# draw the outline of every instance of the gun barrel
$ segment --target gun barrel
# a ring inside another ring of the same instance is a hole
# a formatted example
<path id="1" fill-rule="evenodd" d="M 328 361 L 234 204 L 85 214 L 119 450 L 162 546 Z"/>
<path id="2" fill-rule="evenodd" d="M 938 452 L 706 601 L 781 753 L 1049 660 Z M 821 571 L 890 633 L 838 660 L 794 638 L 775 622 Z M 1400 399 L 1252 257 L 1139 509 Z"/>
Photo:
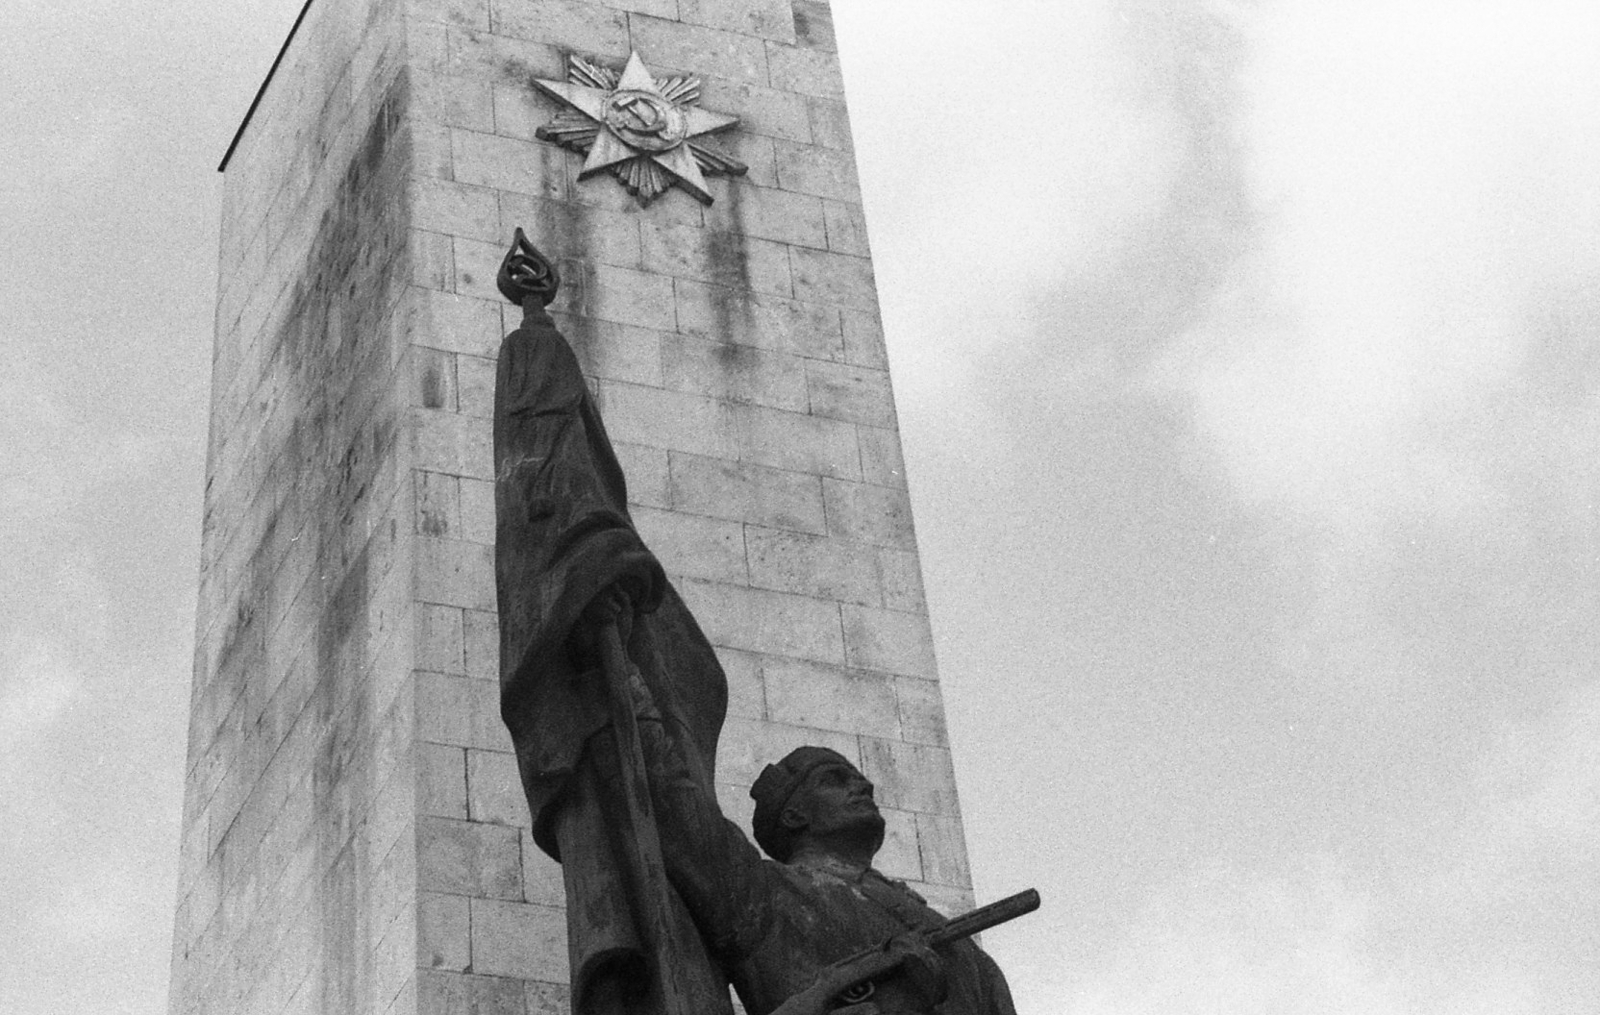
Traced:
<path id="1" fill-rule="evenodd" d="M 1036 910 L 1040 907 L 1040 896 L 1036 890 L 1028 889 L 952 919 L 945 924 L 926 933 L 929 946 L 935 946 L 968 937 Z"/>

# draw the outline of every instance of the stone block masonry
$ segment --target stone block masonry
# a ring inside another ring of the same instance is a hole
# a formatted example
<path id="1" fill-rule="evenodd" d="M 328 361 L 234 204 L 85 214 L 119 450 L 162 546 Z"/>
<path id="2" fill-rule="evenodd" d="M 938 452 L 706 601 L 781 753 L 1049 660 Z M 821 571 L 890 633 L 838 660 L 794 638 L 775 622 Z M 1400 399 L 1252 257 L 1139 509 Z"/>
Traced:
<path id="1" fill-rule="evenodd" d="M 228 157 L 225 184 L 205 526 L 171 1006 L 173 1013 L 565 1012 L 567 977 L 559 870 L 533 847 L 497 700 L 490 429 L 495 349 L 517 316 L 495 293 L 494 273 L 515 225 L 561 263 L 567 287 L 552 310 L 589 376 L 628 475 L 635 518 L 724 658 L 732 698 L 719 758 L 719 793 L 729 814 L 748 826 L 747 787 L 761 767 L 802 742 L 840 749 L 878 783 L 891 831 L 879 864 L 949 910 L 970 905 L 968 874 L 829 6 L 811 0 L 314 0 Z M 580 157 L 533 137 L 555 109 L 529 82 L 563 77 L 568 52 L 616 67 L 634 50 L 658 75 L 699 74 L 707 108 L 740 117 L 739 128 L 708 140 L 751 166 L 746 177 L 712 179 L 709 208 L 674 188 L 644 208 L 607 175 L 579 182 Z"/>

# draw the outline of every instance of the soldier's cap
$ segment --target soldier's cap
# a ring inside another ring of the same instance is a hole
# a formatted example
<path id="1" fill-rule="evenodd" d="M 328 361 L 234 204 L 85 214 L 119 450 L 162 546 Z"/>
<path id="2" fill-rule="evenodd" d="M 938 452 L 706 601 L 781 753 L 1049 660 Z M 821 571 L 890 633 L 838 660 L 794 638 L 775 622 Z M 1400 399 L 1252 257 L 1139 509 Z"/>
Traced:
<path id="1" fill-rule="evenodd" d="M 750 797 L 757 803 L 752 824 L 755 840 L 767 854 L 780 862 L 787 860 L 789 841 L 780 818 L 788 802 L 813 771 L 822 765 L 839 764 L 855 769 L 854 765 L 842 755 L 830 749 L 816 746 L 803 746 L 795 749 L 778 762 L 765 766 L 750 790 Z"/>

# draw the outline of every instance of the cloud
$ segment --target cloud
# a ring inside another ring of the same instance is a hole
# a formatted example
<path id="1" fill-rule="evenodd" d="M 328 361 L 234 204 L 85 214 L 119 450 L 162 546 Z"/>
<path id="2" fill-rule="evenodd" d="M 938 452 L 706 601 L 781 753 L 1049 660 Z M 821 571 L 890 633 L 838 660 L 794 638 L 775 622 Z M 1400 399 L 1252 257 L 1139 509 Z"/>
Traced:
<path id="1" fill-rule="evenodd" d="M 13 632 L 0 650 L 0 756 L 18 749 L 29 735 L 49 725 L 67 709 L 83 684 L 83 675 L 70 663 L 64 646 L 52 640 Z"/>
<path id="2" fill-rule="evenodd" d="M 1169 107 L 1152 99 L 1145 69 L 1125 56 L 1124 4 L 1118 0 L 1044 4 L 1019 0 L 942 6 L 931 16 L 924 1 L 837 5 L 834 16 L 855 37 L 894 37 L 896 45 L 849 54 L 845 66 L 861 162 L 902 167 L 892 178 L 867 177 L 865 197 L 900 402 L 910 410 L 967 398 L 978 351 L 998 352 L 1029 344 L 1038 324 L 1029 294 L 1068 271 L 1105 272 L 1164 205 L 1189 146 Z"/>
<path id="3" fill-rule="evenodd" d="M 1161 759 L 1117 745 L 1085 763 L 1082 778 L 1104 778 L 1116 803 L 1087 817 L 1129 835 L 1109 856 L 1047 843 L 1096 876 L 1070 875 L 1064 932 L 1117 945 L 1067 944 L 1029 968 L 1019 1009 L 1100 1015 L 1164 1012 L 1583 1015 L 1600 1007 L 1600 869 L 1595 607 L 1600 606 L 1600 469 L 1600 190 L 1600 12 L 1570 4 L 1285 3 L 1169 5 L 1163 17 L 1195 19 L 1176 36 L 1176 66 L 1208 68 L 1213 104 L 1172 108 L 1213 145 L 1180 168 L 1178 188 L 1143 262 L 1127 258 L 1101 276 L 1078 270 L 1041 304 L 1056 312 L 995 369 L 993 405 L 1034 422 L 1028 503 L 1041 520 L 1022 538 L 1036 566 L 1100 563 L 1091 579 L 1048 601 L 1020 642 L 1034 656 L 1054 624 L 1088 641 L 1096 609 L 1113 617 L 1100 653 L 1070 658 L 1056 681 L 1058 714 L 1094 735 L 1123 726 L 1182 752 L 1165 782 L 1151 776 Z M 1146 907 L 1132 918 L 1107 900 L 1118 878 L 1148 886 Z M 1053 789 L 1053 820 L 1087 796 Z M 1184 738 L 1197 716 L 1226 713 L 1203 737 Z M 1039 474 L 1094 477 L 1093 486 L 1048 485 Z M 1163 616 L 1171 589 L 1194 592 Z"/>
<path id="4" fill-rule="evenodd" d="M 1600 414 L 1600 203 L 1590 182 L 1600 171 L 1600 69 L 1589 56 L 1600 46 L 1600 13 L 1574 5 L 1406 4 L 1287 3 L 1232 9 L 1235 26 L 1249 41 L 1236 128 L 1254 222 L 1249 247 L 1231 266 L 1197 322 L 1153 358 L 1148 375 L 1151 397 L 1175 397 L 1186 406 L 1206 457 L 1221 467 L 1239 498 L 1276 527 L 1286 598 L 1278 636 L 1285 667 L 1375 707 L 1420 688 L 1415 706 L 1463 674 L 1497 666 L 1546 678 L 1553 664 L 1593 647 L 1571 604 L 1600 601 L 1591 511 L 1600 474 L 1591 463 Z"/>
<path id="5" fill-rule="evenodd" d="M 1144 905 L 1125 922 L 1115 945 L 1081 963 L 1026 970 L 1029 991 L 1019 997 L 1019 1009 L 1089 1015 L 1475 1015 L 1588 1015 L 1600 1001 L 1600 972 L 1593 960 L 1600 943 L 1600 849 L 1593 832 L 1600 824 L 1600 683 L 1590 680 L 1495 739 L 1468 775 L 1471 791 L 1464 806 L 1430 808 L 1427 841 L 1391 843 L 1377 863 L 1359 863 L 1354 856 L 1318 852 L 1257 862 L 1195 861 L 1183 872 L 1149 886 Z M 1368 834 L 1381 843 L 1391 830 L 1373 827 Z"/>
<path id="6" fill-rule="evenodd" d="M 1470 822 L 1462 830 L 1459 862 L 1437 880 L 1441 894 L 1526 906 L 1539 894 L 1581 885 L 1596 913 L 1600 908 L 1600 842 L 1595 833 L 1600 827 L 1600 681 L 1590 681 L 1565 694 L 1544 715 L 1528 719 L 1499 734 L 1474 775 L 1480 803 Z M 1600 945 L 1600 920 L 1590 929 L 1595 944 Z"/>
<path id="7" fill-rule="evenodd" d="M 1352 890 L 1331 871 L 1310 869 L 1279 877 L 1207 872 L 1170 885 L 1150 902 L 1110 962 L 1090 983 L 1078 986 L 1062 1010 L 1078 1015 L 1182 1015 L 1221 1012 L 1237 1015 L 1400 1015 L 1408 1010 L 1366 949 L 1371 900 Z"/>
<path id="8" fill-rule="evenodd" d="M 1358 527 L 1400 512 L 1430 511 L 1446 517 L 1494 511 L 1497 505 L 1496 453 L 1549 427 L 1538 406 L 1506 407 L 1499 397 L 1523 384 L 1542 306 L 1593 300 L 1600 266 L 1597 207 L 1588 181 L 1600 170 L 1600 132 L 1573 129 L 1600 115 L 1600 68 L 1577 58 L 1600 44 L 1600 16 L 1576 11 L 1526 14 L 1470 2 L 1446 17 L 1432 3 L 1367 6 L 1289 4 L 1243 22 L 1253 43 L 1242 129 L 1244 160 L 1261 225 L 1256 255 L 1240 262 L 1210 312 L 1165 366 L 1192 394 L 1197 418 L 1246 497 L 1283 504 L 1340 527 Z M 1593 332 L 1563 336 L 1565 356 L 1582 370 L 1597 339 Z M 1455 435 L 1498 424 L 1511 426 L 1482 444 Z"/>
<path id="9" fill-rule="evenodd" d="M 1584 942 L 1573 948 L 1559 938 L 1574 929 L 1562 920 L 1520 919 L 1481 905 L 1476 894 L 1466 900 L 1430 894 L 1428 880 L 1362 878 L 1340 869 L 1326 857 L 1274 872 L 1212 869 L 1159 886 L 1125 932 L 1120 944 L 1089 971 L 1061 970 L 1030 978 L 1031 992 L 1018 998 L 1020 1010 L 1059 1011 L 1074 1015 L 1466 1015 L 1586 1015 L 1600 999 L 1600 979 L 1585 959 Z M 1502 926 L 1533 939 L 1506 942 Z"/>

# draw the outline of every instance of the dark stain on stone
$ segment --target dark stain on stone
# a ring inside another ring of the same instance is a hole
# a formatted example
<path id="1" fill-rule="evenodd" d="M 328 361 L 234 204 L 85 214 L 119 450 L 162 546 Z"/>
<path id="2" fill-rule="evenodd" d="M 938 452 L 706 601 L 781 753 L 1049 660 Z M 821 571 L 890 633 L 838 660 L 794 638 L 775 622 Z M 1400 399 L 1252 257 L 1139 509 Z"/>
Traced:
<path id="1" fill-rule="evenodd" d="M 366 615 L 368 550 L 362 549 L 326 602 L 317 630 L 318 693 L 333 698 L 341 695 L 344 685 L 358 683 L 346 678 L 359 670 L 359 658 L 346 658 L 352 648 L 362 648 L 360 641 L 353 636 L 364 626 Z"/>
<path id="2" fill-rule="evenodd" d="M 318 629 L 317 681 L 312 698 L 321 733 L 313 764 L 312 787 L 316 824 L 317 860 L 322 889 L 318 894 L 323 1005 L 325 1011 L 354 1011 L 371 976 L 367 934 L 370 909 L 369 878 L 361 876 L 370 862 L 371 845 L 361 833 L 361 823 L 370 805 L 376 776 L 370 758 L 373 739 L 369 681 L 351 679 L 359 670 L 369 594 L 367 556 L 364 552 L 328 601 Z"/>
<path id="3" fill-rule="evenodd" d="M 445 395 L 443 379 L 437 365 L 431 364 L 425 370 L 422 378 L 421 389 L 422 404 L 426 408 L 436 409 L 445 406 Z"/>
<path id="4" fill-rule="evenodd" d="M 448 534 L 448 521 L 442 512 L 424 507 L 420 512 L 420 528 L 423 535 L 441 537 Z"/>
<path id="5" fill-rule="evenodd" d="M 713 346 L 713 354 L 720 364 L 730 371 L 746 369 L 753 366 L 758 354 L 754 347 L 731 342 L 725 342 Z"/>
<path id="6" fill-rule="evenodd" d="M 751 368 L 758 354 L 750 345 L 750 332 L 754 329 L 751 280 L 743 203 L 746 191 L 735 181 L 730 181 L 724 199 L 727 203 L 730 229 L 706 232 L 705 248 L 711 263 L 712 277 L 728 286 L 714 288 L 711 293 L 715 345 L 714 357 L 728 379 L 725 390 L 732 391 L 731 375 Z"/>
<path id="7" fill-rule="evenodd" d="M 468 272 L 462 272 L 461 276 L 461 280 L 464 285 L 469 285 L 473 284 L 475 280 L 473 275 Z"/>
<path id="8" fill-rule="evenodd" d="M 377 641 L 369 608 L 374 579 L 373 546 L 362 523 L 371 485 L 386 456 L 394 454 L 399 412 L 380 328 L 407 273 L 402 270 L 409 224 L 401 196 L 409 166 L 410 144 L 400 143 L 410 88 L 403 71 L 386 92 L 319 222 L 296 286 L 284 352 L 289 397 L 305 422 L 294 429 L 292 471 L 283 481 L 297 485 L 315 536 L 315 572 L 327 588 L 313 636 L 315 681 L 311 703 L 319 732 L 311 783 L 315 820 L 321 1011 L 353 1011 L 365 1006 L 372 988 L 372 961 L 367 946 L 374 843 L 367 842 L 367 818 L 376 795 L 370 657 Z M 434 378 L 442 401 L 443 378 Z"/>
<path id="9" fill-rule="evenodd" d="M 229 598 L 204 604 L 222 628 L 208 666 L 211 694 L 236 695 L 272 668 L 274 677 L 303 664 L 313 680 L 307 712 L 257 719 L 263 730 L 270 721 L 300 722 L 316 731 L 309 778 L 289 791 L 312 796 L 312 825 L 303 848 L 313 848 L 317 898 L 306 918 L 317 921 L 318 949 L 307 986 L 319 1011 L 344 1012 L 371 1008 L 373 975 L 369 945 L 373 851 L 367 827 L 378 785 L 370 667 L 378 640 L 369 615 L 372 586 L 383 574 L 373 561 L 390 559 L 368 547 L 395 543 L 394 519 L 367 539 L 365 510 L 377 471 L 397 448 L 404 409 L 389 367 L 387 342 L 380 330 L 410 272 L 403 270 L 409 224 L 403 193 L 412 148 L 405 139 L 409 83 L 403 71 L 387 87 L 347 165 L 314 167 L 319 186 L 309 188 L 314 200 L 274 242 L 284 242 L 303 262 L 274 261 L 271 271 L 295 271 L 281 296 L 287 307 L 275 332 L 262 336 L 264 358 L 251 382 L 267 395 L 251 408 L 253 432 L 240 437 L 262 467 L 236 474 L 220 469 L 206 509 L 252 496 L 277 499 L 242 572 L 217 593 Z M 298 630 L 267 640 L 268 603 L 303 597 L 319 610 Z M 326 157 L 342 108 L 329 107 L 307 129 L 307 157 Z M 292 588 L 281 563 L 294 539 L 311 540 L 312 560 L 305 588 Z M 265 275 L 253 284 L 277 285 L 277 275 Z M 225 541 L 230 533 L 218 531 L 207 539 Z M 298 226 L 315 226 L 307 241 Z M 237 923 L 251 916 L 228 914 Z"/>
<path id="10" fill-rule="evenodd" d="M 710 263 L 712 277 L 734 289 L 732 293 L 717 293 L 713 306 L 716 323 L 716 339 L 722 343 L 737 343 L 736 328 L 740 322 L 735 320 L 733 305 L 735 299 L 745 302 L 751 289 L 747 239 L 744 232 L 743 189 L 733 182 L 727 189 L 725 200 L 729 203 L 732 230 L 712 230 L 705 234 L 704 249 Z"/>
<path id="11" fill-rule="evenodd" d="M 541 77 L 530 64 L 522 60 L 514 58 L 506 58 L 500 62 L 500 70 L 509 80 L 524 85 L 531 91 L 535 90 L 534 81 Z"/>
<path id="12" fill-rule="evenodd" d="M 593 375 L 596 348 L 599 343 L 596 324 L 591 318 L 584 316 L 563 316 L 559 325 L 583 371 L 587 374 Z"/>
<path id="13" fill-rule="evenodd" d="M 827 4 L 816 0 L 793 0 L 793 17 L 797 43 L 803 47 L 836 52 L 837 46 L 831 10 Z"/>

